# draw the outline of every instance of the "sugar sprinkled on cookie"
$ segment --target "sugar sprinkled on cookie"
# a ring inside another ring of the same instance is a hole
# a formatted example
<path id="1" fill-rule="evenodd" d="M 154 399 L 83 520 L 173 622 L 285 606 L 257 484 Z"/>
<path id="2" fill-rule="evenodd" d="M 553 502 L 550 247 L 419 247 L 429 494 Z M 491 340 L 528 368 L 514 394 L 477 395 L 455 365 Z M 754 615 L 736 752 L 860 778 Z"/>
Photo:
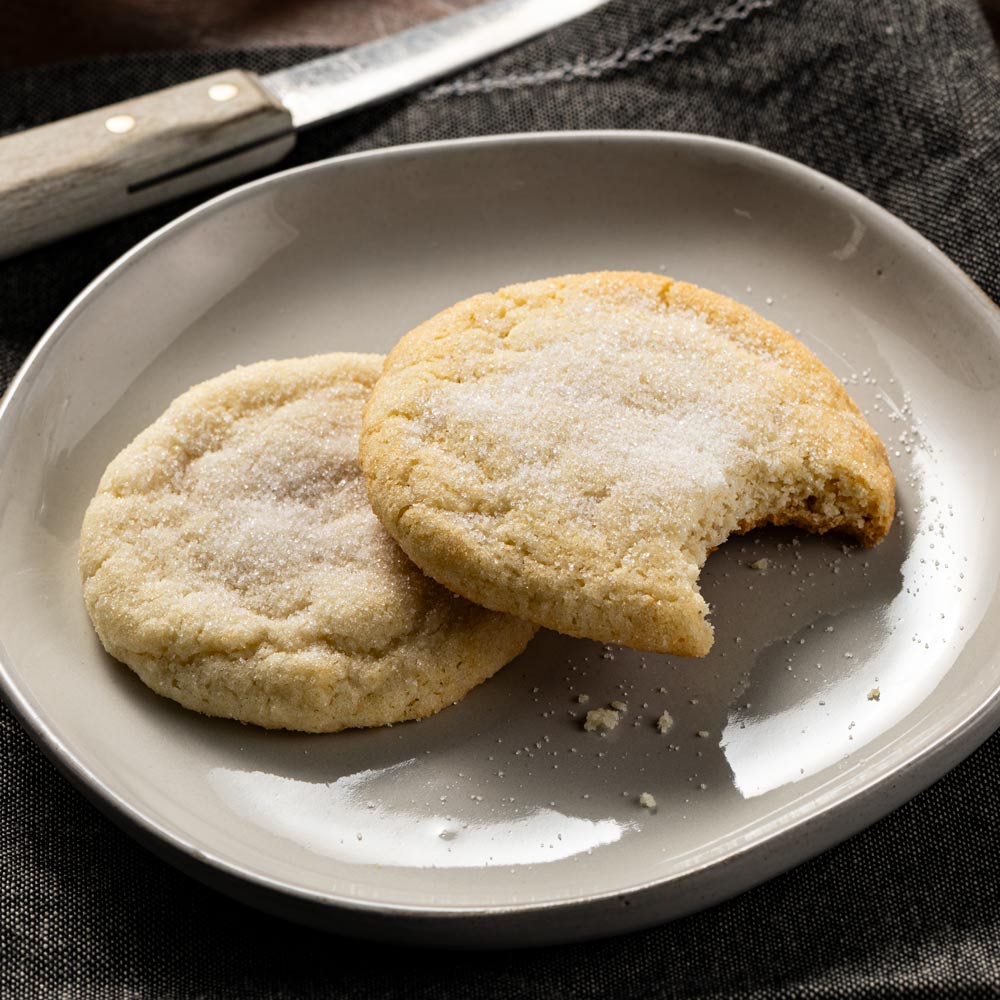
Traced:
<path id="1" fill-rule="evenodd" d="M 765 523 L 794 524 L 816 531 L 841 530 L 870 545 L 883 537 L 892 521 L 894 482 L 882 445 L 832 373 L 791 336 L 733 300 L 658 275 L 602 272 L 532 282 L 473 297 L 441 313 L 408 334 L 393 350 L 365 412 L 360 453 L 373 508 L 407 553 L 430 575 L 465 597 L 566 633 L 656 651 L 703 656 L 713 637 L 697 578 L 708 554 L 731 534 Z"/>
<path id="2" fill-rule="evenodd" d="M 381 526 L 368 505 L 356 456 L 361 410 L 384 360 L 376 355 L 328 355 L 306 359 L 266 362 L 238 369 L 189 390 L 111 463 L 86 514 L 81 537 L 80 564 L 88 610 L 106 650 L 132 667 L 152 689 L 194 710 L 266 726 L 312 731 L 378 725 L 425 716 L 457 700 L 521 651 L 535 629 L 522 621 L 469 604 L 422 575 Z"/>

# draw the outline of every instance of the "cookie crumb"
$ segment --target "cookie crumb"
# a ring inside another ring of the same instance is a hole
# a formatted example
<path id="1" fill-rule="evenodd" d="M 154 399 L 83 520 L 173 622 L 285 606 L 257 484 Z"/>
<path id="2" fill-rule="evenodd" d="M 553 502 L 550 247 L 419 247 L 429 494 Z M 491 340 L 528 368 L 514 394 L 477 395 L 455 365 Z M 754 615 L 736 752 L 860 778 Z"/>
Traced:
<path id="1" fill-rule="evenodd" d="M 577 702 L 582 705 L 589 703 L 590 699 L 589 695 L 582 693 L 577 696 Z"/>
<path id="2" fill-rule="evenodd" d="M 761 558 L 748 564 L 749 568 L 758 572 L 765 573 L 770 567 L 770 560 L 766 558 Z"/>
<path id="3" fill-rule="evenodd" d="M 711 733 L 707 730 L 699 730 L 696 735 L 700 738 L 709 738 Z"/>
<path id="4" fill-rule="evenodd" d="M 588 711 L 583 724 L 583 728 L 589 732 L 605 732 L 613 730 L 618 724 L 620 717 L 618 713 L 611 709 L 597 709 Z"/>
<path id="5" fill-rule="evenodd" d="M 879 687 L 874 687 L 867 693 L 867 701 L 879 701 L 881 692 Z"/>
<path id="6" fill-rule="evenodd" d="M 668 733 L 673 726 L 674 720 L 668 711 L 664 711 L 658 719 L 656 723 L 656 726 L 660 733 L 664 735 Z"/>
<path id="7" fill-rule="evenodd" d="M 653 795 L 647 792 L 643 792 L 639 797 L 639 804 L 643 807 L 652 810 L 656 808 L 656 801 Z"/>
<path id="8" fill-rule="evenodd" d="M 627 711 L 627 705 L 625 702 L 618 700 L 610 702 L 610 707 L 616 711 L 621 712 Z"/>

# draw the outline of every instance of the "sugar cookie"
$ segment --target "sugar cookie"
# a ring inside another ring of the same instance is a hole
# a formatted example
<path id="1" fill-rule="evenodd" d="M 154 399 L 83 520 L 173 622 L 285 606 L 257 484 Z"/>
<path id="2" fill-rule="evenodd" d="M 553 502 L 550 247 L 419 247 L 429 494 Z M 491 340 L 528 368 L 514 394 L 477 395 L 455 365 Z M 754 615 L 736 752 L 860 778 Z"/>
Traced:
<path id="1" fill-rule="evenodd" d="M 80 564 L 87 608 L 106 650 L 129 665 L 153 690 L 200 712 L 274 728 L 319 731 L 384 724 L 429 715 L 460 698 L 524 649 L 535 628 L 515 618 L 471 605 L 424 576 L 405 556 L 371 513 L 356 458 L 361 409 L 383 364 L 380 356 L 344 354 L 253 364 L 191 388 L 111 463 L 87 512 L 82 530 Z"/>
<path id="2" fill-rule="evenodd" d="M 713 636 L 697 577 L 709 553 L 730 535 L 767 523 L 846 532 L 869 546 L 885 536 L 894 515 L 894 482 L 884 448 L 834 375 L 795 338 L 734 300 L 651 273 L 596 273 L 529 282 L 461 301 L 408 333 L 393 351 L 364 411 L 360 458 L 374 510 L 402 547 L 430 576 L 469 599 L 575 636 L 684 655 L 704 655 Z"/>

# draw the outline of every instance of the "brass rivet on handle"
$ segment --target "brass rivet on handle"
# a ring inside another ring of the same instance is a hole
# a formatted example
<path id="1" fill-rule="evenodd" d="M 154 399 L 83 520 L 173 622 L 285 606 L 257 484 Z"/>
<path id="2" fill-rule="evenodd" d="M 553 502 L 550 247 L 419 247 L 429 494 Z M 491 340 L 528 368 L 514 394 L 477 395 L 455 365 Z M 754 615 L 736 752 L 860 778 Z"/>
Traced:
<path id="1" fill-rule="evenodd" d="M 104 123 L 107 130 L 116 134 L 122 134 L 131 131 L 137 124 L 136 119 L 130 115 L 124 114 L 109 117 Z"/>
<path id="2" fill-rule="evenodd" d="M 236 96 L 239 91 L 237 86 L 231 83 L 218 83 L 211 86 L 208 91 L 208 95 L 213 101 L 222 102 L 230 100 Z"/>

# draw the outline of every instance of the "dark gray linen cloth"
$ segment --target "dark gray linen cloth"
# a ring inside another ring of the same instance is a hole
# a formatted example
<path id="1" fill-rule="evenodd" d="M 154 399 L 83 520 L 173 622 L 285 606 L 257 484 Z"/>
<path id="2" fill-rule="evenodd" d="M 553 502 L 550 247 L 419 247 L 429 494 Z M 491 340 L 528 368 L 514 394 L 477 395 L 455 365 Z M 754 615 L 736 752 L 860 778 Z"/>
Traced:
<path id="1" fill-rule="evenodd" d="M 0 997 L 127 998 L 472 997 L 1000 997 L 1000 736 L 995 736 L 944 779 L 875 826 L 805 865 L 721 906 L 668 925 L 606 941 L 515 953 L 435 953 L 359 943 L 294 926 L 237 904 L 172 869 L 129 839 L 70 788 L 3 707 L 0 711 Z M 594 128 L 659 129 L 707 133 L 754 143 L 818 168 L 872 198 L 927 236 L 1000 302 L 1000 59 L 974 0 L 672 0 L 658 3 L 620 1 L 454 79 L 305 134 L 285 166 L 355 150 L 430 139 L 515 131 Z M 316 50 L 286 49 L 140 55 L 0 73 L 0 133 L 25 128 L 230 66 L 266 71 L 316 55 Z M 35 341 L 76 292 L 137 240 L 199 201 L 202 195 L 114 223 L 0 264 L 0 386 L 5 386 Z"/>

